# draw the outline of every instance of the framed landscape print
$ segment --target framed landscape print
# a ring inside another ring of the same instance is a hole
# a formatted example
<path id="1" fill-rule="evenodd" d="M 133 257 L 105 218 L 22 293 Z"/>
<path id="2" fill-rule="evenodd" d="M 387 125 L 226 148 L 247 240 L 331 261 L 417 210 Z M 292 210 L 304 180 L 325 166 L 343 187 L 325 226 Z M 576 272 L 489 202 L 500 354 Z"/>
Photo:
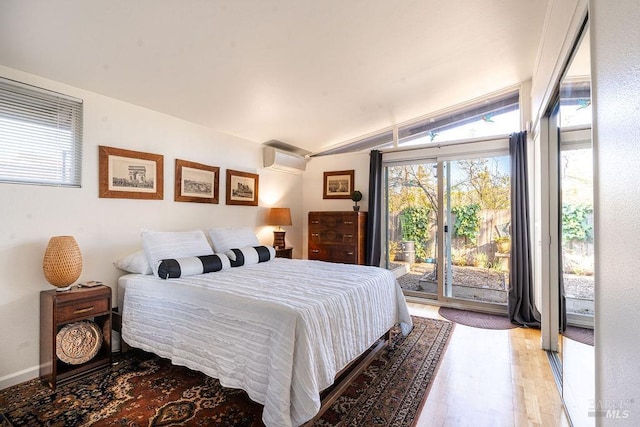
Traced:
<path id="1" fill-rule="evenodd" d="M 354 170 L 347 170 L 341 171 L 324 172 L 323 195 L 323 199 L 350 199 L 354 186 Z"/>
<path id="2" fill-rule="evenodd" d="M 259 175 L 255 174 L 232 170 L 227 170 L 226 175 L 226 205 L 235 205 L 258 206 Z"/>
<path id="3" fill-rule="evenodd" d="M 109 147 L 99 145 L 99 198 L 122 198 L 163 200 L 163 156 L 161 155 Z"/>
<path id="4" fill-rule="evenodd" d="M 175 160 L 175 185 L 174 200 L 180 202 L 190 202 L 219 204 L 219 167 L 210 166 L 178 159 Z"/>

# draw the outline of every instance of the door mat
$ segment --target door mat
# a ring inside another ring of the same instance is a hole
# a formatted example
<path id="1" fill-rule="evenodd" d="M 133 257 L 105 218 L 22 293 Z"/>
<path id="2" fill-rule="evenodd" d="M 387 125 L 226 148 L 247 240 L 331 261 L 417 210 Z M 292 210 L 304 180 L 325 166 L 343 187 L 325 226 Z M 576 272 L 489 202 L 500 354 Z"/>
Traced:
<path id="1" fill-rule="evenodd" d="M 583 328 L 571 326 L 567 326 L 567 327 L 563 334 L 567 338 L 587 345 L 594 346 L 594 329 Z"/>
<path id="2" fill-rule="evenodd" d="M 443 307 L 440 307 L 438 311 L 440 315 L 446 319 L 462 325 L 485 329 L 510 329 L 518 327 L 518 325 L 512 324 L 508 318 L 504 316 L 489 314 Z"/>

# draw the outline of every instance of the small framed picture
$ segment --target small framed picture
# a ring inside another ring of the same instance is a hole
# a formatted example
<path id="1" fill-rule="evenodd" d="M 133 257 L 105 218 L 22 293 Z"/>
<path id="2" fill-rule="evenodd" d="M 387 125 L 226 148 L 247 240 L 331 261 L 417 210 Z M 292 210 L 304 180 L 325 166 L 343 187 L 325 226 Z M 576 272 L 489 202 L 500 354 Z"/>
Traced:
<path id="1" fill-rule="evenodd" d="M 122 198 L 163 200 L 163 156 L 161 155 L 109 147 L 99 145 L 99 198 Z"/>
<path id="2" fill-rule="evenodd" d="M 354 186 L 354 170 L 346 170 L 344 171 L 340 171 L 324 172 L 323 199 L 350 199 Z"/>
<path id="3" fill-rule="evenodd" d="M 258 206 L 259 175 L 250 173 L 233 170 L 227 170 L 226 175 L 226 205 L 235 205 Z"/>
<path id="4" fill-rule="evenodd" d="M 219 204 L 219 167 L 210 166 L 184 160 L 176 159 L 175 164 L 175 184 L 174 201 L 181 202 L 210 203 L 215 204 Z"/>

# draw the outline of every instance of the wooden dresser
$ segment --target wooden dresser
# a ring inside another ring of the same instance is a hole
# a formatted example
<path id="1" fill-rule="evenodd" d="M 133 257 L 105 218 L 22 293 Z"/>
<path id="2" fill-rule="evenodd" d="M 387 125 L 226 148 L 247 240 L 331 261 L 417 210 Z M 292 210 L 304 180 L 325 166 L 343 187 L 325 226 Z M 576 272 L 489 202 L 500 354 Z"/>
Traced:
<path id="1" fill-rule="evenodd" d="M 345 211 L 324 211 L 322 212 L 309 212 L 308 237 L 308 259 L 313 260 L 319 260 L 333 262 L 365 265 L 367 212 Z"/>

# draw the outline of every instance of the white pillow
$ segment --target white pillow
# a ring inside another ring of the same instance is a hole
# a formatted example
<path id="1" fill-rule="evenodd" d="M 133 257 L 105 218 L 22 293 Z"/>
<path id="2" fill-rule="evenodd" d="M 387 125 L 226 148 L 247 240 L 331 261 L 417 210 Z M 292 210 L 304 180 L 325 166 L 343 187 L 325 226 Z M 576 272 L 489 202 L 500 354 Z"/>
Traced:
<path id="1" fill-rule="evenodd" d="M 216 253 L 226 253 L 229 249 L 236 248 L 240 248 L 250 246 L 256 246 L 260 245 L 257 237 L 252 229 L 248 227 L 243 227 L 241 228 L 217 228 L 209 229 L 208 232 L 212 242 L 213 248 Z"/>
<path id="2" fill-rule="evenodd" d="M 138 251 L 121 258 L 114 262 L 114 266 L 122 270 L 130 273 L 134 273 L 148 275 L 152 274 L 152 271 L 150 267 L 149 263 L 143 250 Z"/>
<path id="3" fill-rule="evenodd" d="M 154 275 L 158 277 L 158 267 L 161 260 L 175 258 L 182 258 L 196 256 L 209 255 L 214 254 L 203 231 L 197 230 L 182 232 L 164 232 L 143 230 L 141 235 L 143 248 L 150 266 Z"/>

